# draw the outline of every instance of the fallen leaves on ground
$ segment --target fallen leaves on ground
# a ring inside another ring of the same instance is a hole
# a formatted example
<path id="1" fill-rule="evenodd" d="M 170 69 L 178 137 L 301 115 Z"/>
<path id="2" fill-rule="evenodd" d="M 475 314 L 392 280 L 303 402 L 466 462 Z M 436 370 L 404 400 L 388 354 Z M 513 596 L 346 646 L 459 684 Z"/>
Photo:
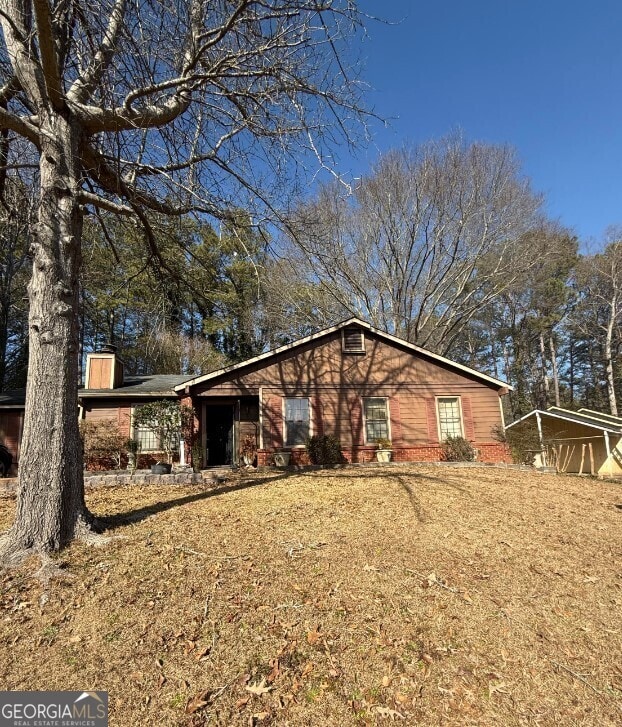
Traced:
<path id="1" fill-rule="evenodd" d="M 52 583 L 47 590 L 33 576 L 37 563 L 0 575 L 0 683 L 4 689 L 106 689 L 110 697 L 110 727 L 165 725 L 301 725 L 335 726 L 398 723 L 422 725 L 545 725 L 611 726 L 622 719 L 622 673 L 617 658 L 622 651 L 621 607 L 622 514 L 618 483 L 489 468 L 458 469 L 428 466 L 391 466 L 292 474 L 245 475 L 218 488 L 196 487 L 127 486 L 86 491 L 90 509 L 113 522 L 112 534 L 124 536 L 98 549 L 76 543 L 63 553 L 63 566 L 72 579 Z M 0 530 L 10 524 L 14 500 L 0 500 Z"/>

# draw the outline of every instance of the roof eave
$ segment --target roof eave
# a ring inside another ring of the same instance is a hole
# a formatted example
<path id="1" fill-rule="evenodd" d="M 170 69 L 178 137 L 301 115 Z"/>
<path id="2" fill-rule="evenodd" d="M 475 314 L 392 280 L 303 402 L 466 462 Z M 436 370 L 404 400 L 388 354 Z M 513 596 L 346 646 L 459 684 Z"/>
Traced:
<path id="1" fill-rule="evenodd" d="M 150 391 L 146 392 L 142 391 L 128 392 L 124 392 L 114 389 L 101 392 L 78 392 L 78 399 L 99 398 L 119 398 L 164 397 L 177 398 L 178 396 L 177 392 L 169 390 L 165 391 Z"/>
<path id="2" fill-rule="evenodd" d="M 504 426 L 506 430 L 515 426 L 523 422 L 534 415 L 538 414 L 557 419 L 570 423 L 595 429 L 599 431 L 608 431 L 606 432 L 620 435 L 622 432 L 619 427 L 617 428 L 605 426 L 600 426 L 596 423 L 582 422 L 577 420 L 554 412 L 543 410 L 534 410 L 508 425 Z"/>

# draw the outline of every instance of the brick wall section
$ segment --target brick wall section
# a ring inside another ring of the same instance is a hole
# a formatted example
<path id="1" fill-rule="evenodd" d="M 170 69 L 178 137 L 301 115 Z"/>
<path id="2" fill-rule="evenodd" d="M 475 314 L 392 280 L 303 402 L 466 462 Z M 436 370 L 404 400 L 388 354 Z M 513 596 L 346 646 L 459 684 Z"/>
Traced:
<path id="1" fill-rule="evenodd" d="M 392 462 L 441 462 L 441 448 L 437 444 L 427 446 L 393 447 Z M 502 463 L 511 464 L 512 460 L 509 448 L 504 443 L 489 443 L 477 444 L 478 453 L 477 461 L 487 463 Z M 355 447 L 341 450 L 346 461 L 357 463 L 371 462 L 376 460 L 376 447 Z M 309 464 L 305 449 L 292 449 L 291 454 L 290 464 L 295 465 Z M 266 466 L 272 464 L 273 451 L 264 449 L 258 452 L 258 466 Z"/>

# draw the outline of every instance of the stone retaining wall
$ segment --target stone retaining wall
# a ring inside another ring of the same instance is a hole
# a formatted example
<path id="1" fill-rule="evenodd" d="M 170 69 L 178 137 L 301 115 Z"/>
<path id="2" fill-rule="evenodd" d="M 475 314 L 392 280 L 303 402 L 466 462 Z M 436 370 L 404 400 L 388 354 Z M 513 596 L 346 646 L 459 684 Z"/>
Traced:
<path id="1" fill-rule="evenodd" d="M 294 465 L 288 468 L 262 467 L 255 469 L 234 470 L 229 468 L 206 470 L 196 473 L 189 471 L 173 473 L 168 475 L 155 475 L 147 471 L 138 471 L 133 474 L 122 472 L 85 473 L 85 487 L 109 487 L 135 485 L 160 485 L 164 486 L 177 485 L 200 485 L 213 486 L 244 474 L 251 477 L 254 473 L 263 473 L 272 471 L 285 472 L 309 471 L 327 469 L 344 469 L 366 467 L 409 467 L 433 466 L 455 468 L 465 468 L 476 467 L 527 470 L 538 472 L 530 466 L 501 463 L 495 464 L 480 462 L 411 462 L 407 463 L 396 461 L 380 464 L 374 461 L 324 467 L 320 465 Z M 18 478 L 5 478 L 0 481 L 0 496 L 11 496 L 17 492 Z"/>

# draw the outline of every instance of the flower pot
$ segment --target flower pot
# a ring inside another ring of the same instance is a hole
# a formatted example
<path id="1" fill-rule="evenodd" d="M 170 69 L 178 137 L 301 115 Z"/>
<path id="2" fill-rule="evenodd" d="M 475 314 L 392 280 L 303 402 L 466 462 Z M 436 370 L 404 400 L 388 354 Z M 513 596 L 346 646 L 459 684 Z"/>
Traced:
<path id="1" fill-rule="evenodd" d="M 274 460 L 275 466 L 280 467 L 285 467 L 289 466 L 291 454 L 290 452 L 276 452 L 274 455 Z"/>
<path id="2" fill-rule="evenodd" d="M 392 454 L 392 450 L 378 449 L 376 452 L 377 462 L 387 463 L 391 461 Z"/>
<path id="3" fill-rule="evenodd" d="M 172 464 L 166 463 L 157 463 L 152 465 L 151 466 L 151 470 L 152 474 L 156 474 L 160 475 L 165 474 L 171 474 Z"/>

